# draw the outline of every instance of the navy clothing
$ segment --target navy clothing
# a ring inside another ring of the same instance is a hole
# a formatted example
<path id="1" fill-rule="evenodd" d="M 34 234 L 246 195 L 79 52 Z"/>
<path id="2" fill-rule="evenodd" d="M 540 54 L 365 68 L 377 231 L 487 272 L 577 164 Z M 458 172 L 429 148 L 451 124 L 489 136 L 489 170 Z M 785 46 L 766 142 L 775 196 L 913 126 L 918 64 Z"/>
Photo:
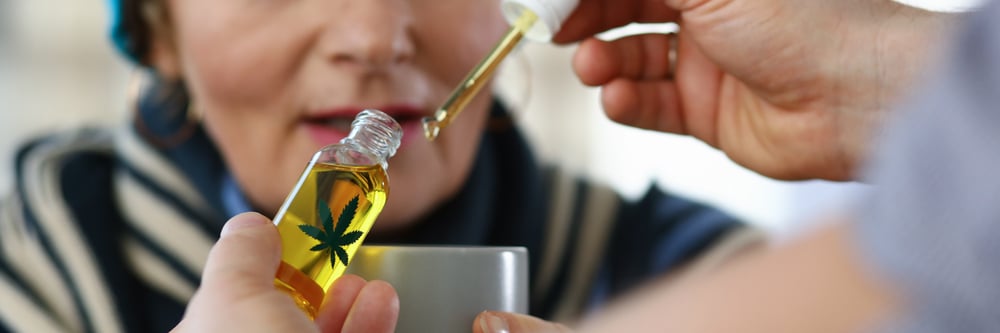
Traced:
<path id="1" fill-rule="evenodd" d="M 860 212 L 860 221 L 856 226 L 862 250 L 874 268 L 900 288 L 911 308 L 891 329 L 902 332 L 1000 332 L 1000 290 L 998 280 L 1000 271 L 1000 189 L 1000 93 L 1000 21 L 1000 3 L 994 1 L 991 5 L 972 15 L 963 33 L 950 41 L 955 47 L 942 68 L 900 110 L 888 130 L 869 173 L 870 179 L 878 184 L 874 196 Z"/>
<path id="2" fill-rule="evenodd" d="M 36 140 L 22 149 L 18 157 L 18 190 L 0 206 L 0 312 L 0 330 L 46 330 L 50 328 L 72 332 L 167 331 L 180 320 L 186 302 L 197 286 L 204 259 L 230 212 L 232 183 L 217 152 L 201 127 L 188 125 L 184 113 L 171 114 L 151 105 L 171 105 L 171 109 L 186 109 L 186 97 L 167 94 L 154 103 L 142 105 L 135 124 L 126 128 L 85 130 Z M 749 228 L 723 213 L 652 188 L 642 199 L 628 203 L 606 187 L 596 185 L 537 163 L 522 136 L 498 104 L 493 113 L 491 130 L 485 132 L 473 169 L 460 193 L 410 229 L 390 235 L 372 233 L 367 244 L 384 243 L 524 246 L 529 249 L 532 292 L 530 313 L 545 318 L 573 318 L 598 303 L 663 272 L 681 267 Z"/>

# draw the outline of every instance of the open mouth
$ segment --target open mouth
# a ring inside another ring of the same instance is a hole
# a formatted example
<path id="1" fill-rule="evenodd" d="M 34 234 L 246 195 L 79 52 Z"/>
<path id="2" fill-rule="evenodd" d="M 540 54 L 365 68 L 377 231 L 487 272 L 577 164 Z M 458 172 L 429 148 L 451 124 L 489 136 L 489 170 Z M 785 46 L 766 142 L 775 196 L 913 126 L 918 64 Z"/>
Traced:
<path id="1" fill-rule="evenodd" d="M 402 126 L 406 126 L 406 124 L 413 122 L 418 122 L 422 121 L 423 116 L 409 115 L 396 115 L 391 117 L 395 120 Z"/>
<path id="2" fill-rule="evenodd" d="M 308 118 L 304 121 L 309 125 L 325 127 L 338 132 L 348 133 L 351 128 L 351 124 L 355 116 L 351 116 L 349 117 L 318 117 Z"/>
<path id="3" fill-rule="evenodd" d="M 313 117 L 305 118 L 305 122 L 310 125 L 326 127 L 339 132 L 349 132 L 353 121 L 356 115 L 350 116 Z M 402 126 L 404 126 L 412 122 L 420 122 L 424 116 L 421 115 L 407 114 L 399 114 L 395 115 L 391 115 L 394 120 Z"/>
<path id="4" fill-rule="evenodd" d="M 339 109 L 333 109 L 321 112 L 315 112 L 303 118 L 303 123 L 306 127 L 315 141 L 322 144 L 328 144 L 337 142 L 350 133 L 353 120 L 364 108 L 343 108 Z M 390 105 L 374 108 L 386 113 L 399 123 L 404 131 L 404 142 L 420 134 L 421 122 L 425 114 L 424 110 L 416 107 L 405 105 Z"/>

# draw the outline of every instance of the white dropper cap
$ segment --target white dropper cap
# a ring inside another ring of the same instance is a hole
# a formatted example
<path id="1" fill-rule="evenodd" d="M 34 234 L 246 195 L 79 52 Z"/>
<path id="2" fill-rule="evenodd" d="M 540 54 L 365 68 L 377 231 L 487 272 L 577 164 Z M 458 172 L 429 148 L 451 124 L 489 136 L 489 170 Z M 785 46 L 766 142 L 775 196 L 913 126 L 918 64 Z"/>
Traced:
<path id="1" fill-rule="evenodd" d="M 531 40 L 543 42 L 549 42 L 554 35 L 559 31 L 563 23 L 577 6 L 580 0 L 503 0 L 501 4 L 501 9 L 504 16 L 509 23 L 514 24 L 525 10 L 531 11 L 538 17 L 538 21 L 525 33 L 525 37 Z"/>

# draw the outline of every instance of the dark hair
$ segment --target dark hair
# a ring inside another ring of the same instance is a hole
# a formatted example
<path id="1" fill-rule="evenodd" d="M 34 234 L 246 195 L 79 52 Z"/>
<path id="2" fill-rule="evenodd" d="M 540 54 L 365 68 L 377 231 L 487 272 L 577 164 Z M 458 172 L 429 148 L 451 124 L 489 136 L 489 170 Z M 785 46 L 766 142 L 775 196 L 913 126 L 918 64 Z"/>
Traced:
<path id="1" fill-rule="evenodd" d="M 118 20 L 118 25 L 114 27 L 113 38 L 120 49 L 131 59 L 141 64 L 146 64 L 151 42 L 151 35 L 152 29 L 143 12 L 143 7 L 147 6 L 147 2 L 159 0 L 120 0 L 120 6 L 118 7 L 119 13 L 113 13 L 113 15 L 119 15 Z"/>

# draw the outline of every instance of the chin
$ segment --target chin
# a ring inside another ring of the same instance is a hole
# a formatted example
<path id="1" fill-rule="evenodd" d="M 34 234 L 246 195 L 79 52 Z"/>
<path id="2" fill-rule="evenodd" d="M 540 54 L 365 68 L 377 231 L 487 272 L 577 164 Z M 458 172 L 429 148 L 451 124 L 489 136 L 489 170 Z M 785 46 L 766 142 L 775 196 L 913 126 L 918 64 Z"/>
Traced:
<path id="1" fill-rule="evenodd" d="M 373 230 L 380 233 L 385 232 L 390 232 L 402 229 L 416 222 L 416 218 L 407 218 L 402 210 L 391 203 L 387 202 L 386 207 L 380 215 L 373 227 Z M 397 209 L 389 208 L 391 207 L 397 207 Z"/>
<path id="2" fill-rule="evenodd" d="M 407 191 L 399 190 L 393 191 L 391 187 L 389 197 L 383 210 L 374 226 L 377 230 L 384 231 L 389 231 L 403 229 L 415 223 L 440 206 L 442 199 L 440 188 L 423 186 L 407 182 L 408 189 L 423 188 L 427 188 L 432 189 L 427 191 Z M 435 183 L 428 183 L 422 185 L 432 185 Z M 396 186 L 397 190 L 403 186 Z"/>

